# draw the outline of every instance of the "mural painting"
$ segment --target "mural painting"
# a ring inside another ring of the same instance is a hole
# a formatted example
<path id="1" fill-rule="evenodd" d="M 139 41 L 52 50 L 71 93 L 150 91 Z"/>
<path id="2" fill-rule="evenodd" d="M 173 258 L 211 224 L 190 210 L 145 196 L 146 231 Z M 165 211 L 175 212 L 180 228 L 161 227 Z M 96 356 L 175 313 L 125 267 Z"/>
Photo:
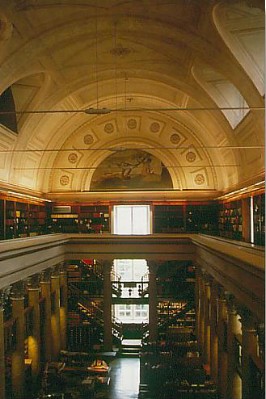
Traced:
<path id="1" fill-rule="evenodd" d="M 104 190 L 151 190 L 170 189 L 173 187 L 170 175 L 167 169 L 158 158 L 142 150 L 124 150 L 113 154 L 106 158 L 99 166 L 93 174 L 90 191 Z"/>

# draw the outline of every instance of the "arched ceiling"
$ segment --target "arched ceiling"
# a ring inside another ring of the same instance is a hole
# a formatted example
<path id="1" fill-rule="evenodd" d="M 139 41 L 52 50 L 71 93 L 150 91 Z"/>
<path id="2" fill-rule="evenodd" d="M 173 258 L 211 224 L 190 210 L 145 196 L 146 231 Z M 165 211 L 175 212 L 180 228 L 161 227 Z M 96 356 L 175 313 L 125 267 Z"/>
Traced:
<path id="1" fill-rule="evenodd" d="M 183 0 L 162 1 L 82 0 L 75 2 L 68 0 L 10 0 L 1 6 L 0 21 L 0 93 L 11 87 L 15 103 L 18 126 L 18 134 L 0 124 L 0 185 L 29 191 L 48 198 L 96 199 L 107 198 L 105 193 L 92 193 L 91 188 L 92 175 L 112 153 L 121 154 L 128 150 L 146 151 L 166 167 L 172 180 L 171 198 L 216 198 L 222 194 L 262 180 L 264 172 L 264 100 L 262 87 L 264 43 L 262 33 L 264 29 L 264 2 L 250 0 L 245 2 L 206 0 L 197 1 Z M 149 194 L 144 198 L 165 198 L 165 192 Z M 100 114 L 84 112 L 89 109 L 100 110 Z M 129 197 L 138 198 L 137 190 Z"/>

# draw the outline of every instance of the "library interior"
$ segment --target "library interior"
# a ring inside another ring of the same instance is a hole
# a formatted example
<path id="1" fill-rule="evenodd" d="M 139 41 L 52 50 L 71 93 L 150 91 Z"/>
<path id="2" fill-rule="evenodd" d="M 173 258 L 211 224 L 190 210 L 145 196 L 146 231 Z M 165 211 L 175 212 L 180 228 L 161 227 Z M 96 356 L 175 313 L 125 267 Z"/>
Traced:
<path id="1" fill-rule="evenodd" d="M 265 389 L 265 94 L 264 70 L 265 52 L 265 4 L 262 0 L 0 0 L 0 399 L 265 399 Z"/>

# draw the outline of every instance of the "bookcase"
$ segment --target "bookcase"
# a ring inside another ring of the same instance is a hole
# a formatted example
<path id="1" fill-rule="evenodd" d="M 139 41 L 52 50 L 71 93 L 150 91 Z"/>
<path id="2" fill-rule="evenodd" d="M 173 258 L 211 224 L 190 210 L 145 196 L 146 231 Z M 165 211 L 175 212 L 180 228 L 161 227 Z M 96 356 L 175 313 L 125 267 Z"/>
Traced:
<path id="1" fill-rule="evenodd" d="M 186 219 L 185 223 L 187 232 L 197 232 L 211 234 L 218 234 L 218 211 L 219 211 L 217 203 L 212 203 L 208 204 L 200 205 L 202 204 L 192 205 L 187 205 L 186 208 L 186 216 L 185 214 Z"/>
<path id="2" fill-rule="evenodd" d="M 184 232 L 195 233 L 218 234 L 218 204 L 213 201 L 213 202 L 204 203 L 196 202 L 177 205 L 172 204 L 166 205 L 155 204 L 153 207 L 154 217 L 154 233 L 180 233 Z"/>
<path id="3" fill-rule="evenodd" d="M 111 211 L 113 203 L 108 201 L 81 203 L 51 203 L 43 201 L 34 201 L 3 195 L 0 199 L 0 239 L 9 239 L 27 237 L 51 233 L 92 233 L 96 234 L 111 233 Z M 215 235 L 230 239 L 250 241 L 251 227 L 251 195 L 234 200 L 221 202 L 215 201 L 172 201 L 167 203 L 156 201 L 150 203 L 153 216 L 153 233 L 167 233 L 171 234 L 182 233 L 197 233 Z M 260 191 L 257 195 L 253 196 L 253 210 L 254 244 L 259 245 L 265 245 L 265 193 Z"/>
<path id="4" fill-rule="evenodd" d="M 253 197 L 253 211 L 254 231 L 254 244 L 259 245 L 265 245 L 265 195 L 264 193 L 260 195 L 258 195 Z"/>
<path id="5" fill-rule="evenodd" d="M 46 230 L 46 208 L 44 203 L 38 203 L 26 201 L 19 200 L 15 198 L 5 198 L 1 200 L 1 225 L 0 229 L 1 239 L 7 239 L 20 238 L 32 236 L 41 234 L 45 234 Z"/>
<path id="6" fill-rule="evenodd" d="M 160 325 L 167 324 L 172 324 L 181 326 L 190 327 L 194 328 L 196 320 L 195 312 L 194 308 L 186 310 L 186 302 L 174 301 L 176 302 L 168 301 L 158 301 L 157 311 L 159 323 Z"/>
<path id="7" fill-rule="evenodd" d="M 79 206 L 63 205 L 49 204 L 48 210 L 48 228 L 49 232 L 56 233 L 79 233 Z"/>
<path id="8" fill-rule="evenodd" d="M 27 237 L 29 229 L 28 220 L 29 213 L 28 209 L 29 205 L 28 203 L 20 202 L 15 202 L 14 207 L 15 205 L 15 224 L 16 236 L 19 237 Z"/>
<path id="9" fill-rule="evenodd" d="M 5 231 L 5 225 L 4 208 L 4 200 L 2 199 L 0 199 L 0 239 L 4 239 Z"/>
<path id="10" fill-rule="evenodd" d="M 55 204 L 51 204 L 48 211 L 49 229 L 51 232 L 72 233 L 93 233 L 100 234 L 105 232 L 109 232 L 110 228 L 109 215 L 109 205 L 95 204 L 63 205 Z"/>
<path id="11" fill-rule="evenodd" d="M 109 217 L 109 205 L 84 205 L 80 207 L 80 212 L 79 216 L 80 230 L 82 232 L 87 232 L 98 233 L 109 232 L 110 228 Z"/>
<path id="12" fill-rule="evenodd" d="M 154 220 L 153 227 L 154 233 L 176 233 L 185 232 L 184 205 L 154 205 L 153 210 L 154 216 Z"/>
<path id="13" fill-rule="evenodd" d="M 28 220 L 29 236 L 35 236 L 40 234 L 44 234 L 46 231 L 46 218 L 47 214 L 45 205 L 35 204 L 33 204 L 29 203 L 28 210 Z"/>
<path id="14" fill-rule="evenodd" d="M 17 237 L 16 236 L 16 228 L 15 201 L 4 200 L 4 225 L 5 229 L 4 234 L 4 238 L 8 239 Z"/>
<path id="15" fill-rule="evenodd" d="M 67 266 L 68 283 L 69 282 L 71 282 L 78 283 L 82 281 L 82 272 L 80 266 L 76 264 L 71 264 Z"/>
<path id="16" fill-rule="evenodd" d="M 179 312 L 185 304 L 185 302 L 175 302 L 167 300 L 163 301 L 158 301 L 157 312 L 161 319 L 172 317 L 170 316 L 173 316 Z"/>
<path id="17" fill-rule="evenodd" d="M 231 239 L 238 240 L 242 240 L 242 222 L 243 224 L 242 217 L 242 204 L 241 200 L 235 200 L 237 201 L 225 202 L 220 204 L 219 209 L 219 222 L 218 226 L 219 228 L 220 236 Z"/>

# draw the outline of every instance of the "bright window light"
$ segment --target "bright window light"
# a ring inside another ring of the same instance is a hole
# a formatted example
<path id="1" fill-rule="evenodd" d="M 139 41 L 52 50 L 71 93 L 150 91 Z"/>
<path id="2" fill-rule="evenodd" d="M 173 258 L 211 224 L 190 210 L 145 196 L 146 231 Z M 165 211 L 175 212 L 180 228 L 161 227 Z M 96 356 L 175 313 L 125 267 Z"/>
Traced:
<path id="1" fill-rule="evenodd" d="M 148 323 L 149 321 L 149 305 L 143 304 L 138 304 L 140 305 L 134 304 L 136 305 L 132 304 L 127 305 L 123 304 L 120 305 L 116 304 L 115 306 L 114 304 L 114 315 L 116 319 L 120 322 L 125 323 L 132 323 L 137 324 Z"/>
<path id="2" fill-rule="evenodd" d="M 139 285 L 145 289 L 148 287 L 148 270 L 147 261 L 144 259 L 114 259 L 114 277 L 119 280 L 121 284 L 121 298 L 133 298 L 139 298 Z M 117 304 L 113 305 L 113 314 L 117 321 L 124 323 L 133 323 L 140 324 L 149 322 L 149 305 L 143 304 L 126 303 L 124 304 Z"/>
<path id="3" fill-rule="evenodd" d="M 151 230 L 150 211 L 150 206 L 146 205 L 119 205 L 114 207 L 114 216 L 113 214 L 114 224 L 113 222 L 114 229 L 113 233 L 123 235 L 143 235 L 150 234 Z"/>

